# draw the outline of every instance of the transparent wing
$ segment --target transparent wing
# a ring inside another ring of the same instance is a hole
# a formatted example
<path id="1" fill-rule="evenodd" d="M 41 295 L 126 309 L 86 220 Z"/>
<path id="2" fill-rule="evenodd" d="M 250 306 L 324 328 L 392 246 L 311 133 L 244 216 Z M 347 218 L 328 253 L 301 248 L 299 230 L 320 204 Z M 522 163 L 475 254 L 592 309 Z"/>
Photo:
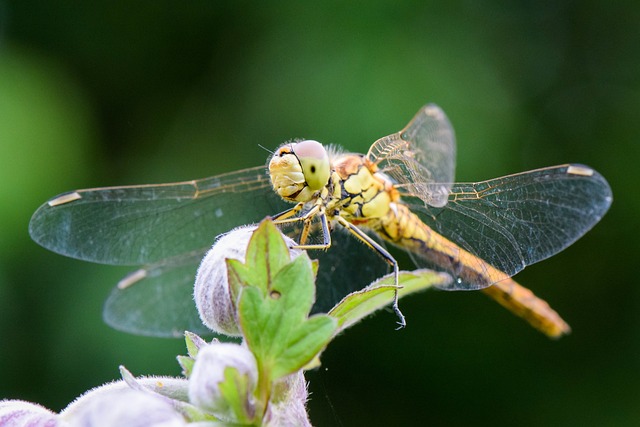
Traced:
<path id="1" fill-rule="evenodd" d="M 29 226 L 31 237 L 43 247 L 63 255 L 92 262 L 120 265 L 137 265 L 154 263 L 192 251 L 210 247 L 216 236 L 237 226 L 259 221 L 267 215 L 278 213 L 286 208 L 286 204 L 271 190 L 269 178 L 264 167 L 257 167 L 198 180 L 170 184 L 114 187 L 80 190 L 61 195 L 44 204 L 34 213 Z"/>
<path id="2" fill-rule="evenodd" d="M 586 166 L 578 165 L 563 165 L 520 173 L 477 183 L 455 184 L 452 188 L 446 205 L 442 208 L 426 207 L 419 203 L 411 207 L 427 225 L 462 248 L 511 276 L 533 263 L 543 260 L 565 249 L 588 231 L 604 216 L 612 201 L 611 189 L 605 179 L 596 171 Z M 424 255 L 413 253 L 412 257 L 419 267 L 431 266 Z M 478 283 L 453 283 L 454 289 L 478 289 Z"/>
<path id="3" fill-rule="evenodd" d="M 123 279 L 120 283 L 128 282 L 130 285 L 124 288 L 114 287 L 103 308 L 103 317 L 106 323 L 116 329 L 138 335 L 165 337 L 182 337 L 185 330 L 200 334 L 212 333 L 201 323 L 193 298 L 193 289 L 197 267 L 207 251 L 195 251 L 138 270 Z"/>
<path id="4" fill-rule="evenodd" d="M 446 205 L 451 186 L 454 181 L 456 148 L 454 131 L 444 112 L 437 106 L 432 103 L 423 107 L 402 131 L 380 139 L 373 144 L 369 150 L 367 157 L 396 182 L 402 185 L 410 192 L 416 195 L 427 205 L 437 207 Z"/>

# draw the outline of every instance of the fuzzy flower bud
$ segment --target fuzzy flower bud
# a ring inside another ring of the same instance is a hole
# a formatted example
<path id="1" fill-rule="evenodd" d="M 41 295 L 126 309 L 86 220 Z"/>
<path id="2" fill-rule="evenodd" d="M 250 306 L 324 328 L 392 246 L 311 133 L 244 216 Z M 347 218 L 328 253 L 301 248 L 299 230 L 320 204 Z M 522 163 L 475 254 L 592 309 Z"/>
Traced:
<path id="1" fill-rule="evenodd" d="M 311 427 L 306 408 L 306 404 L 308 396 L 307 385 L 302 370 L 283 378 L 277 385 L 274 394 L 275 398 L 269 406 L 264 422 L 265 427 Z"/>
<path id="2" fill-rule="evenodd" d="M 19 400 L 2 400 L 0 403 L 0 426 L 7 427 L 64 427 L 68 424 L 59 419 L 58 415 L 37 404 Z"/>
<path id="3" fill-rule="evenodd" d="M 234 422 L 246 422 L 252 420 L 255 415 L 253 395 L 257 382 L 258 373 L 256 361 L 252 353 L 245 347 L 238 344 L 222 343 L 217 342 L 201 349 L 198 353 L 189 382 L 189 399 L 191 403 L 200 409 L 223 420 Z M 239 405 L 233 406 L 234 402 L 240 402 Z M 236 398 L 229 398 L 231 394 Z"/>
<path id="4" fill-rule="evenodd" d="M 121 426 L 141 427 L 145 426 L 164 427 L 179 427 L 188 425 L 186 420 L 167 399 L 152 393 L 129 388 L 122 382 L 96 389 L 89 392 L 81 397 L 62 413 L 62 417 L 71 425 L 100 427 Z"/>
<path id="5" fill-rule="evenodd" d="M 233 259 L 244 262 L 249 241 L 256 227 L 252 225 L 237 228 L 223 235 L 219 236 L 212 248 L 203 259 L 197 273 L 194 289 L 194 299 L 202 322 L 209 328 L 215 332 L 232 336 L 240 336 L 241 332 L 238 324 L 236 302 L 231 298 L 227 275 L 226 259 Z M 301 254 L 302 250 L 292 249 L 291 254 L 292 259 Z M 293 240 L 284 236 L 286 243 L 290 246 L 296 245 Z"/>

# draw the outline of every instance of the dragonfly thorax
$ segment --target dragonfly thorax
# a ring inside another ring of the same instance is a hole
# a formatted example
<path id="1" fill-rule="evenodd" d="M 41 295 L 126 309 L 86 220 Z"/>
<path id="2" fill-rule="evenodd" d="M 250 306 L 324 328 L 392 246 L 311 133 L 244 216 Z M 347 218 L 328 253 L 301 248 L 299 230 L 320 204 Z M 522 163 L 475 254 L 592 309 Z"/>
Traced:
<path id="1" fill-rule="evenodd" d="M 334 182 L 334 193 L 339 193 L 333 196 L 333 203 L 339 212 L 339 215 L 352 222 L 372 228 L 377 228 L 373 225 L 389 213 L 394 203 L 400 202 L 400 196 L 390 179 L 378 171 L 376 165 L 372 163 L 363 155 L 347 153 L 339 155 L 332 159 L 332 165 L 338 178 Z M 332 205 L 327 210 L 331 212 Z"/>
<path id="2" fill-rule="evenodd" d="M 294 143 L 285 143 L 279 147 L 269 161 L 269 173 L 274 191 L 287 201 L 304 202 L 312 200 L 318 192 L 328 184 L 331 172 L 329 157 L 324 147 L 318 141 L 306 140 Z"/>

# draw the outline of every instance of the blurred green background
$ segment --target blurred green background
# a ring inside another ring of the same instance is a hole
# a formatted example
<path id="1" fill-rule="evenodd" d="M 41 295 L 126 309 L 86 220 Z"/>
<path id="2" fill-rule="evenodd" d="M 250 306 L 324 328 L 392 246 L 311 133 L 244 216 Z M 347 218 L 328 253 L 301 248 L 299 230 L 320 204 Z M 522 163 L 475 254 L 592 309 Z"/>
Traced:
<path id="1" fill-rule="evenodd" d="M 17 0 L 0 2 L 0 398 L 30 399 L 57 411 L 86 389 L 118 377 L 118 364 L 124 364 L 135 374 L 180 374 L 174 356 L 184 353 L 183 341 L 134 337 L 109 329 L 101 321 L 101 306 L 111 287 L 128 270 L 84 263 L 49 253 L 31 241 L 26 230 L 31 213 L 48 198 L 73 188 L 172 181 L 202 177 L 265 163 L 266 153 L 258 144 L 271 148 L 292 137 L 306 137 L 364 152 L 373 140 L 401 129 L 425 102 L 436 102 L 448 113 L 458 135 L 458 181 L 478 180 L 554 164 L 579 161 L 598 169 L 610 182 L 615 196 L 611 211 L 595 229 L 568 250 L 517 275 L 520 281 L 548 300 L 571 324 L 574 333 L 556 342 L 547 339 L 479 293 L 427 292 L 401 302 L 409 327 L 395 332 L 395 316 L 385 312 L 360 324 L 335 341 L 323 355 L 323 368 L 309 374 L 311 419 L 317 426 L 426 425 L 460 426 L 479 425 L 601 425 L 634 426 L 640 423 L 640 293 L 637 276 L 640 201 L 636 194 L 640 175 L 640 4 L 636 2 L 574 1 L 546 2 L 326 2 L 314 5 L 295 1 L 268 3 L 217 1 L 51 1 Z"/>

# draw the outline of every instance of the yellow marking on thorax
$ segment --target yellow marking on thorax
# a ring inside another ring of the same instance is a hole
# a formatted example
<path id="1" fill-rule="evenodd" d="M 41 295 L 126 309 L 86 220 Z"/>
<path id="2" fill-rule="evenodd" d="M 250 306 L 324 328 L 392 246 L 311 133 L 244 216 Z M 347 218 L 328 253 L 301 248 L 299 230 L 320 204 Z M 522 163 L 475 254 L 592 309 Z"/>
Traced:
<path id="1" fill-rule="evenodd" d="M 351 194 L 358 194 L 370 189 L 373 187 L 381 187 L 379 183 L 374 179 L 373 175 L 367 168 L 362 166 L 359 169 L 357 173 L 351 175 L 343 182 L 343 186 L 346 191 Z"/>
<path id="2" fill-rule="evenodd" d="M 369 218 L 380 218 L 384 216 L 390 209 L 391 198 L 389 193 L 385 191 L 380 191 L 370 200 L 365 202 L 362 207 L 362 213 L 364 217 Z"/>
<path id="3" fill-rule="evenodd" d="M 399 194 L 390 181 L 383 175 L 378 173 L 375 165 L 367 161 L 364 157 L 357 155 L 345 155 L 338 158 L 334 163 L 334 168 L 340 179 L 342 187 L 350 199 L 340 206 L 341 214 L 349 219 L 367 223 L 372 222 L 385 216 L 391 207 L 391 203 L 399 199 Z M 375 228 L 374 224 L 368 225 Z M 342 193 L 340 197 L 346 196 Z"/>

